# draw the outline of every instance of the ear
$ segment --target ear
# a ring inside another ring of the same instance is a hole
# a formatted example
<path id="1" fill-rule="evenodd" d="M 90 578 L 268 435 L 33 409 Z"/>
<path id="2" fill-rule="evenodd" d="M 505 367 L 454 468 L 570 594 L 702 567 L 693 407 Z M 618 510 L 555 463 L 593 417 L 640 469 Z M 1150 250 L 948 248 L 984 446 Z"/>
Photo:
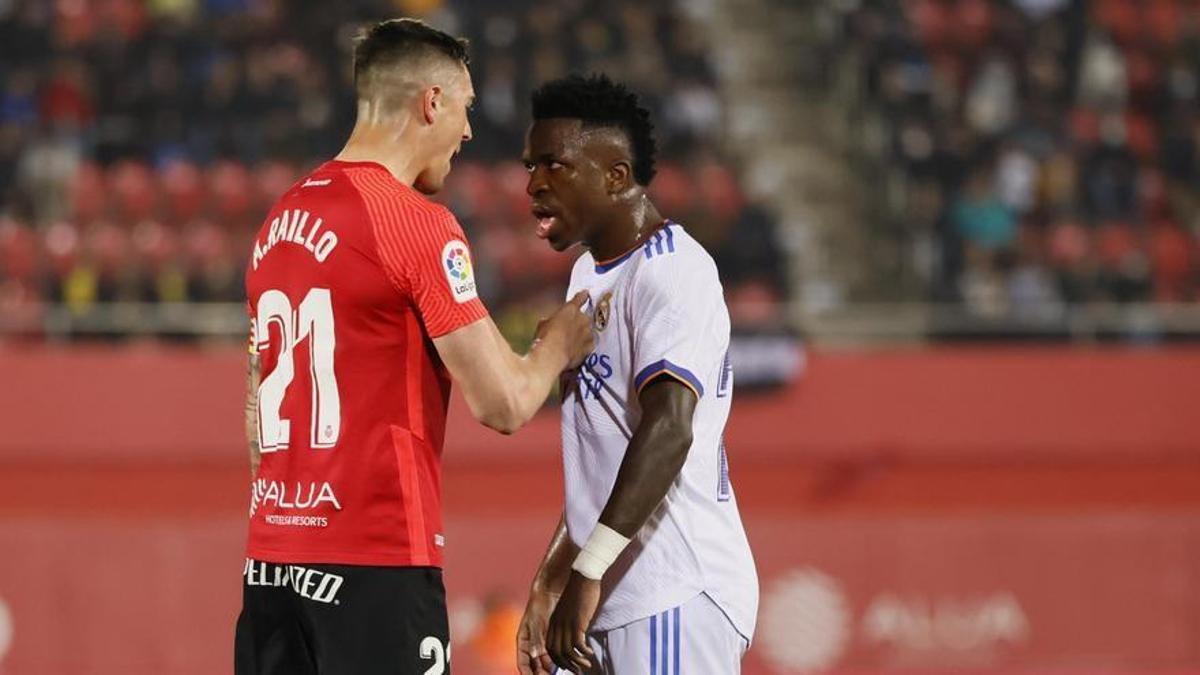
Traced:
<path id="1" fill-rule="evenodd" d="M 632 187 L 633 182 L 632 168 L 628 161 L 620 160 L 612 164 L 606 172 L 606 188 L 609 194 L 622 194 Z"/>
<path id="2" fill-rule="evenodd" d="M 432 124 L 436 116 L 444 104 L 442 87 L 435 85 L 425 90 L 421 96 L 422 115 L 426 124 Z"/>

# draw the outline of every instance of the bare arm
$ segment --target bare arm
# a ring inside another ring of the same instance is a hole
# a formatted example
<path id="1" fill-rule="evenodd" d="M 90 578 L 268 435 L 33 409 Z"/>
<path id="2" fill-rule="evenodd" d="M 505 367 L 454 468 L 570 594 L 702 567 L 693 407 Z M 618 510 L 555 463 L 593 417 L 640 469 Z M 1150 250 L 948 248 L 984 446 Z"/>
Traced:
<path id="1" fill-rule="evenodd" d="M 592 348 L 593 341 L 589 318 L 579 310 L 588 297 L 582 291 L 540 325 L 536 339 L 526 355 L 520 356 L 514 353 L 490 318 L 479 320 L 433 340 L 442 360 L 461 389 L 474 417 L 483 424 L 503 433 L 512 433 L 526 423 L 542 405 L 561 372 L 577 365 Z"/>
<path id="2" fill-rule="evenodd" d="M 692 419 L 697 400 L 691 389 L 671 377 L 661 377 L 645 387 L 638 398 L 644 412 L 641 421 L 634 433 L 619 469 L 614 488 L 598 520 L 625 537 L 632 538 L 662 501 L 684 465 L 692 440 Z"/>
<path id="3" fill-rule="evenodd" d="M 570 574 L 572 562 L 578 554 L 579 550 L 567 534 L 565 516 L 561 518 L 531 585 L 531 594 L 545 593 L 556 598 L 562 593 Z"/>
<path id="4" fill-rule="evenodd" d="M 247 386 L 245 410 L 245 430 L 249 451 L 251 479 L 253 480 L 257 473 L 261 458 L 261 452 L 259 440 L 258 417 L 257 413 L 258 391 L 261 374 L 261 367 L 260 356 L 251 353 L 249 360 L 247 378 Z"/>
<path id="5" fill-rule="evenodd" d="M 556 670 L 547 652 L 545 643 L 548 621 L 570 577 L 571 565 L 579 550 L 567 534 L 564 515 L 557 527 L 531 585 L 528 601 L 518 629 L 516 644 L 516 658 L 519 675 L 548 675 Z"/>
<path id="6" fill-rule="evenodd" d="M 664 498 L 684 465 L 692 440 L 692 418 L 697 400 L 691 389 L 676 380 L 663 376 L 646 385 L 639 396 L 643 416 L 627 448 L 612 491 L 599 519 L 600 523 L 629 539 L 633 538 Z M 561 668 L 576 672 L 589 670 L 594 655 L 587 642 L 586 633 L 601 599 L 600 580 L 589 578 L 572 569 L 558 599 L 546 632 L 545 644 L 551 660 Z"/>

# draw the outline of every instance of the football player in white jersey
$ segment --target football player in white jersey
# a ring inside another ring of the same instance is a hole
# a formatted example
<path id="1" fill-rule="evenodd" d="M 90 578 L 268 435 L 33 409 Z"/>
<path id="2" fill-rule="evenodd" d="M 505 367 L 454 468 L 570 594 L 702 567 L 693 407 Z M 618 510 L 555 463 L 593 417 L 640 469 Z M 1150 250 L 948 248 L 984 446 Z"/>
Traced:
<path id="1" fill-rule="evenodd" d="M 573 76 L 545 84 L 533 94 L 533 118 L 524 153 L 538 235 L 560 252 L 580 242 L 586 249 L 573 268 L 569 292 L 588 289 L 596 348 L 563 385 L 562 424 L 565 506 L 562 519 L 534 579 L 517 640 L 518 669 L 526 675 L 555 672 L 555 666 L 571 672 L 612 675 L 736 674 L 753 633 L 758 599 L 757 576 L 731 484 L 722 436 L 731 401 L 732 373 L 728 362 L 729 320 L 717 271 L 711 257 L 681 226 L 662 217 L 645 191 L 654 174 L 655 143 L 649 114 L 629 90 L 603 76 Z"/>

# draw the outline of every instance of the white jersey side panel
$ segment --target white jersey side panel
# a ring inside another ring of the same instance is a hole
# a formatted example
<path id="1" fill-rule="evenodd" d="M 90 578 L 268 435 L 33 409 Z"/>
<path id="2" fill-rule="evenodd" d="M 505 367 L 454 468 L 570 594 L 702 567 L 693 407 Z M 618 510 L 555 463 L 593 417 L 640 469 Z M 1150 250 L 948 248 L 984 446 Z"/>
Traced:
<path id="1" fill-rule="evenodd" d="M 757 575 L 730 481 L 722 437 L 732 397 L 732 374 L 727 359 L 730 325 L 716 266 L 707 252 L 678 225 L 669 222 L 643 246 L 613 261 L 598 265 L 587 252 L 576 262 L 568 295 L 587 289 L 597 345 L 564 397 L 562 423 L 567 528 L 572 540 L 581 545 L 594 528 L 610 494 L 627 446 L 642 417 L 637 395 L 642 386 L 660 376 L 670 376 L 692 389 L 699 398 L 693 420 L 693 441 L 685 465 L 665 499 L 605 577 L 601 603 L 593 624 L 594 630 L 610 630 L 680 605 L 706 592 L 748 641 L 753 635 L 758 599 Z"/>

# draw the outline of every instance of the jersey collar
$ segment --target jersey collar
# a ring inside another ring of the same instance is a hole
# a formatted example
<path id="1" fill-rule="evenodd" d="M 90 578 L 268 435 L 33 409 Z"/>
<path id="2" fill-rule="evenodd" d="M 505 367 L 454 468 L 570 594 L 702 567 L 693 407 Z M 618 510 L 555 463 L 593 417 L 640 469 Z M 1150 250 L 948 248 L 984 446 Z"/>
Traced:
<path id="1" fill-rule="evenodd" d="M 595 272 L 599 274 L 604 274 L 620 265 L 628 259 L 638 250 L 644 247 L 646 242 L 644 241 L 617 256 L 604 261 L 599 261 L 595 262 Z M 659 230 L 668 228 L 675 223 L 669 219 L 665 219 L 655 230 L 651 231 L 649 237 Z"/>

